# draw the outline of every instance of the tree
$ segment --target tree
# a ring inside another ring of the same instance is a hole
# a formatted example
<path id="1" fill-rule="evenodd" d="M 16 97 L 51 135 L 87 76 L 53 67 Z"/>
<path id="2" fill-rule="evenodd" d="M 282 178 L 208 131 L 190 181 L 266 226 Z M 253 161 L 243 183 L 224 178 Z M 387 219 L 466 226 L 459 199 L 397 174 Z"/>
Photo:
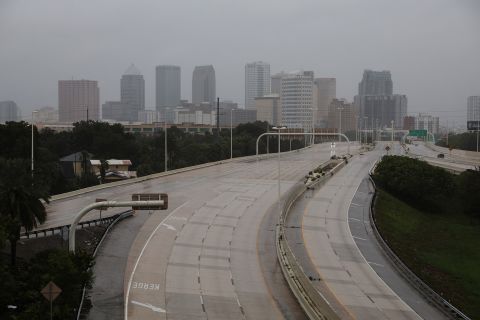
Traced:
<path id="1" fill-rule="evenodd" d="M 44 204 L 49 202 L 49 195 L 46 187 L 39 183 L 35 183 L 29 168 L 29 161 L 22 159 L 12 159 L 6 160 L 0 157 L 0 214 L 4 220 L 7 230 L 7 236 L 10 243 L 11 251 L 11 263 L 15 266 L 16 256 L 16 244 L 20 237 L 21 228 L 23 227 L 26 231 L 30 231 L 40 223 L 44 222 L 46 218 L 46 210 Z"/>

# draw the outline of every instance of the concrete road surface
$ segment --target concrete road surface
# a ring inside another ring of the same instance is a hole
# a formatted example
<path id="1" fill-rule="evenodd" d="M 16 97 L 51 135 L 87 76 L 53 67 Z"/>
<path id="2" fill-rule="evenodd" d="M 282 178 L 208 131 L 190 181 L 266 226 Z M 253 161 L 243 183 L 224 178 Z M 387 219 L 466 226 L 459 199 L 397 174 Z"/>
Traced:
<path id="1" fill-rule="evenodd" d="M 112 265 L 112 272 L 124 272 L 125 310 L 128 319 L 297 319 L 302 316 L 293 298 L 284 296 L 281 301 L 266 284 L 264 270 L 261 265 L 259 256 L 273 253 L 259 250 L 259 233 L 265 214 L 277 202 L 277 157 L 262 161 L 242 160 L 182 173 L 134 184 L 110 188 L 54 202 L 50 205 L 48 227 L 69 223 L 76 212 L 98 198 L 113 200 L 129 200 L 132 193 L 153 192 L 164 192 L 169 194 L 169 210 L 153 213 L 139 231 L 130 249 L 126 266 Z M 281 194 L 285 192 L 311 169 L 330 157 L 330 144 L 322 144 L 308 150 L 282 155 L 281 164 Z M 347 147 L 337 145 L 337 153 L 345 152 Z M 96 211 L 90 215 L 99 215 Z"/>
<path id="2" fill-rule="evenodd" d="M 325 294 L 333 295 L 337 302 L 345 307 L 345 311 L 352 319 L 421 319 L 418 315 L 389 288 L 375 272 L 372 266 L 376 261 L 367 261 L 358 248 L 352 235 L 350 220 L 348 214 L 352 199 L 369 169 L 384 151 L 369 152 L 359 156 L 332 178 L 317 192 L 313 195 L 304 211 L 302 226 L 303 237 L 306 250 L 312 263 L 325 286 Z"/>

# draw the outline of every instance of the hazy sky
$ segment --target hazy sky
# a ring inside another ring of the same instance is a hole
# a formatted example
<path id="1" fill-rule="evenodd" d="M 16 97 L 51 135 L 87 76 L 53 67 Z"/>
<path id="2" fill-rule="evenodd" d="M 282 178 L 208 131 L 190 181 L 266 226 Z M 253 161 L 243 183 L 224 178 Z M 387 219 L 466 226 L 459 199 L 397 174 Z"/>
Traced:
<path id="1" fill-rule="evenodd" d="M 99 81 L 101 105 L 105 100 L 119 100 L 121 76 L 132 62 L 143 72 L 146 83 L 146 109 L 153 109 L 155 104 L 154 78 L 155 66 L 161 64 L 174 64 L 182 67 L 182 98 L 191 100 L 191 78 L 194 65 L 213 64 L 216 70 L 217 96 L 244 104 L 244 66 L 246 62 L 261 60 L 270 63 L 272 73 L 302 69 L 315 71 L 315 77 L 337 77 L 337 96 L 352 100 L 364 69 L 388 70 L 392 72 L 395 93 L 407 94 L 409 100 L 408 113 L 424 111 L 460 122 L 466 118 L 466 100 L 468 95 L 480 95 L 480 0 L 203 0 L 0 0 L 0 100 L 15 100 L 27 119 L 32 109 L 47 105 L 58 107 L 57 79 L 90 79 Z"/>

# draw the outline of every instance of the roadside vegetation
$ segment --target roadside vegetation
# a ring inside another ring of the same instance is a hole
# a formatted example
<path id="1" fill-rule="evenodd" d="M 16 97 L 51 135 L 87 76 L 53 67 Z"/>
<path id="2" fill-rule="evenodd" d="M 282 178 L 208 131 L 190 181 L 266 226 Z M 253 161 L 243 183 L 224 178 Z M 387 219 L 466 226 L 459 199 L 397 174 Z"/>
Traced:
<path id="1" fill-rule="evenodd" d="M 438 140 L 435 144 L 442 147 L 452 148 L 470 151 L 477 151 L 477 132 L 467 132 L 459 134 L 453 134 L 449 135 L 448 140 L 448 146 L 447 143 L 446 137 Z"/>
<path id="2" fill-rule="evenodd" d="M 40 225 L 48 218 L 45 206 L 52 195 L 98 184 L 98 178 L 88 171 L 86 160 L 82 167 L 82 174 L 74 179 L 63 176 L 59 159 L 67 155 L 78 152 L 84 155 L 89 154 L 103 163 L 105 159 L 128 159 L 139 176 L 164 171 L 164 133 L 160 132 L 152 136 L 124 133 L 122 125 L 91 121 L 75 123 L 72 132 L 56 133 L 47 129 L 38 132 L 34 127 L 34 171 L 31 170 L 31 126 L 24 122 L 10 122 L 0 126 L 0 252 L 0 282 L 2 286 L 0 293 L 0 319 L 50 319 L 50 305 L 40 292 L 51 280 L 63 291 L 53 303 L 53 319 L 74 319 L 80 300 L 83 287 L 90 287 L 94 278 L 91 271 L 94 261 L 89 253 L 80 251 L 73 255 L 66 248 L 60 249 L 46 248 L 29 258 L 17 257 L 17 248 L 21 232 L 31 230 Z M 203 135 L 186 133 L 174 127 L 168 130 L 168 170 L 230 158 L 230 130 L 222 130 L 218 137 L 209 133 Z M 233 133 L 233 157 L 255 154 L 255 143 L 258 136 L 267 131 L 267 122 L 256 122 L 237 126 Z M 277 146 L 276 137 L 270 137 L 269 150 L 276 153 Z M 303 141 L 294 139 L 291 145 L 292 149 L 303 148 Z M 290 149 L 290 141 L 282 139 L 282 150 Z M 267 143 L 265 138 L 259 145 L 261 152 L 265 152 Z"/>
<path id="3" fill-rule="evenodd" d="M 478 267 L 480 263 L 480 210 L 480 172 L 471 170 L 465 172 L 460 175 L 453 175 L 444 170 L 429 165 L 423 161 L 397 156 L 385 156 L 377 167 L 374 176 L 379 191 L 375 207 L 377 225 L 382 235 L 392 249 L 412 270 L 438 293 L 473 319 L 480 318 L 480 275 Z"/>
<path id="4" fill-rule="evenodd" d="M 73 131 L 57 133 L 49 129 L 34 130 L 34 140 L 35 174 L 43 175 L 42 182 L 51 194 L 58 194 L 94 185 L 99 183 L 98 179 L 88 171 L 77 178 L 70 179 L 62 175 L 59 159 L 65 156 L 78 152 L 91 154 L 94 159 L 127 159 L 132 161 L 131 171 L 137 171 L 138 177 L 163 171 L 165 162 L 164 149 L 164 133 L 161 131 L 151 136 L 146 136 L 138 133 L 134 134 L 124 132 L 123 126 L 119 124 L 110 124 L 103 122 L 83 121 L 74 124 Z M 212 133 L 198 134 L 187 133 L 175 127 L 167 130 L 168 158 L 168 166 L 169 170 L 230 158 L 230 130 L 221 130 L 219 137 Z M 31 159 L 31 126 L 25 122 L 8 122 L 4 125 L 0 125 L 0 158 L 13 159 Z M 233 129 L 233 157 L 255 155 L 255 143 L 258 136 L 267 131 L 268 123 L 258 121 L 254 123 L 241 124 Z M 269 151 L 275 153 L 277 148 L 276 137 L 269 137 Z M 297 149 L 304 146 L 303 141 L 295 138 L 292 142 L 292 149 Z M 266 137 L 259 143 L 260 152 L 265 153 L 267 149 Z M 290 142 L 282 139 L 282 150 L 290 149 Z M 89 166 L 85 162 L 84 167 Z"/>

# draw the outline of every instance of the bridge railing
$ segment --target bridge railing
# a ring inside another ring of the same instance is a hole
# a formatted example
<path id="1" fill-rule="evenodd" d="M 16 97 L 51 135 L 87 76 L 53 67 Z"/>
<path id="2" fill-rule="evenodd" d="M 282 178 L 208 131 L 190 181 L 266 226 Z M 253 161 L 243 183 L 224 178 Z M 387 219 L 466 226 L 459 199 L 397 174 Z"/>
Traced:
<path id="1" fill-rule="evenodd" d="M 285 225 L 289 213 L 292 206 L 303 193 L 308 189 L 303 183 L 293 187 L 284 202 L 276 229 L 276 247 L 277 255 L 284 277 L 297 300 L 309 319 L 340 319 L 323 295 L 316 289 L 298 261 L 288 243 L 285 231 Z M 308 188 L 325 184 L 327 180 L 342 168 L 346 164 L 346 160 L 343 160 L 325 175 L 320 178 L 316 181 L 308 186 Z"/>

